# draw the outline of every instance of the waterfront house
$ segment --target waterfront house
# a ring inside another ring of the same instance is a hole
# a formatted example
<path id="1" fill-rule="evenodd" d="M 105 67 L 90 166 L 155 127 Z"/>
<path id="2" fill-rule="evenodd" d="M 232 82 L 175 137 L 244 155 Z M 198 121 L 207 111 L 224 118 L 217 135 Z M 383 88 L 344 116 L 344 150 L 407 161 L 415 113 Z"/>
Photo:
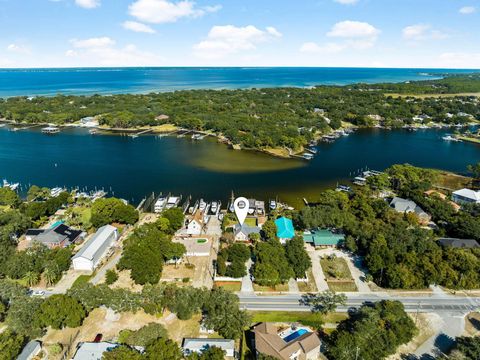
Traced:
<path id="1" fill-rule="evenodd" d="M 81 342 L 78 346 L 75 355 L 72 360 L 101 360 L 103 357 L 103 353 L 107 351 L 111 351 L 119 346 L 119 344 L 107 342 Z"/>
<path id="2" fill-rule="evenodd" d="M 261 354 L 270 356 L 282 360 L 290 360 L 294 359 L 301 360 L 315 360 L 319 358 L 320 354 L 321 341 L 316 333 L 305 327 L 298 328 L 294 326 L 290 326 L 279 331 L 275 323 L 261 323 L 254 328 L 254 347 L 257 355 Z"/>
<path id="3" fill-rule="evenodd" d="M 16 359 L 19 360 L 31 360 L 35 358 L 41 351 L 42 347 L 40 342 L 36 340 L 32 340 L 26 344 L 22 351 L 18 356 Z"/>
<path id="4" fill-rule="evenodd" d="M 460 205 L 467 204 L 480 204 L 480 191 L 476 191 L 469 189 L 466 188 L 455 191 L 452 195 L 452 198 L 454 202 Z"/>
<path id="5" fill-rule="evenodd" d="M 308 243 L 315 247 L 338 247 L 344 244 L 345 236 L 342 234 L 336 234 L 329 230 L 315 230 L 311 231 L 305 231 L 303 234 L 304 243 Z"/>
<path id="6" fill-rule="evenodd" d="M 203 338 L 184 338 L 182 345 L 183 352 L 185 356 L 189 356 L 194 353 L 200 354 L 205 351 L 212 347 L 216 347 L 222 349 L 225 354 L 225 359 L 233 359 L 235 356 L 235 341 L 230 339 Z"/>
<path id="7" fill-rule="evenodd" d="M 98 119 L 97 121 L 95 117 L 85 117 L 80 120 L 80 124 L 81 126 L 90 128 L 99 126 L 99 124 Z"/>
<path id="8" fill-rule="evenodd" d="M 203 229 L 203 215 L 201 210 L 197 210 L 192 217 L 192 218 L 187 224 L 187 234 L 192 235 L 200 235 Z"/>
<path id="9" fill-rule="evenodd" d="M 93 272 L 105 255 L 106 255 L 107 251 L 114 243 L 118 238 L 118 229 L 110 225 L 105 225 L 96 232 L 91 239 L 87 241 L 77 254 L 74 255 L 72 259 L 73 267 L 76 270 Z"/>
<path id="10" fill-rule="evenodd" d="M 480 244 L 475 240 L 473 239 L 469 239 L 447 238 L 440 238 L 439 240 L 438 238 L 438 242 L 442 247 L 461 248 L 471 249 L 474 248 L 480 248 Z"/>
<path id="11" fill-rule="evenodd" d="M 252 226 L 236 224 L 234 227 L 234 231 L 235 241 L 244 242 L 246 242 L 250 240 L 250 235 L 253 233 L 260 234 L 261 229 L 260 228 L 256 226 Z"/>
<path id="12" fill-rule="evenodd" d="M 51 249 L 58 248 L 63 248 L 68 246 L 77 242 L 83 241 L 86 235 L 85 231 L 73 229 L 62 223 L 54 226 L 54 227 L 47 229 L 30 229 L 26 231 L 26 239 L 32 243 L 35 242 L 40 243 L 46 246 Z"/>
<path id="13" fill-rule="evenodd" d="M 293 223 L 291 219 L 284 217 L 282 217 L 275 220 L 275 224 L 277 228 L 277 236 L 283 243 L 284 241 L 292 239 L 295 235 L 295 231 L 293 225 Z"/>
<path id="14" fill-rule="evenodd" d="M 413 201 L 397 197 L 394 197 L 390 203 L 390 207 L 394 209 L 396 212 L 403 213 L 414 213 L 419 219 L 421 223 L 428 223 L 431 218 L 424 210 Z"/>

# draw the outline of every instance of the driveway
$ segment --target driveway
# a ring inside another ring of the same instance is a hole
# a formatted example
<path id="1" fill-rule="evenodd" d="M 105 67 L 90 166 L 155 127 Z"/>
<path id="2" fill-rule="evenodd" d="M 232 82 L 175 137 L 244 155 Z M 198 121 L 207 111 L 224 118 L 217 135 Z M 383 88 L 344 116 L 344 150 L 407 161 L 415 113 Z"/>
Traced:
<path id="1" fill-rule="evenodd" d="M 359 292 L 365 293 L 367 292 L 371 292 L 371 290 L 367 283 L 364 281 L 366 274 L 366 270 L 362 268 L 362 258 L 358 256 L 352 255 L 343 251 L 335 249 L 323 249 L 317 251 L 320 256 L 332 255 L 333 254 L 339 258 L 344 258 L 346 261 L 349 269 Z"/>
<path id="2" fill-rule="evenodd" d="M 314 278 L 316 286 L 319 292 L 325 291 L 329 289 L 326 279 L 320 264 L 320 260 L 319 253 L 315 250 L 310 249 L 309 248 L 308 253 L 311 259 L 312 265 L 312 271 Z"/>
<path id="3" fill-rule="evenodd" d="M 242 282 L 241 291 L 239 292 L 246 294 L 253 294 L 254 292 L 253 283 L 251 279 L 251 275 L 250 273 L 253 262 L 250 258 L 246 264 L 247 268 L 247 275 L 242 278 Z"/>
<path id="4" fill-rule="evenodd" d="M 108 259 L 107 263 L 102 266 L 90 280 L 90 281 L 93 285 L 97 285 L 98 283 L 104 279 L 105 275 L 108 270 L 114 269 L 120 260 L 122 253 L 122 251 L 123 250 L 119 249 Z"/>

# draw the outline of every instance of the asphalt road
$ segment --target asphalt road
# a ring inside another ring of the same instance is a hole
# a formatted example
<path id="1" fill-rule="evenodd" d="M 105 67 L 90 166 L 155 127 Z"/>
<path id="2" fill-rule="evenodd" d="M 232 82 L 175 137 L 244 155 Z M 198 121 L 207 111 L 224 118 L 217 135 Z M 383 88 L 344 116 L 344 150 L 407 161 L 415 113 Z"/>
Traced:
<path id="1" fill-rule="evenodd" d="M 480 309 L 480 297 L 472 298 L 473 297 L 439 296 L 425 296 L 421 297 L 403 296 L 390 296 L 370 294 L 366 295 L 357 295 L 348 297 L 346 306 L 339 306 L 336 311 L 346 311 L 353 307 L 357 308 L 366 303 L 371 303 L 383 300 L 398 300 L 403 303 L 407 312 L 433 312 L 437 313 L 446 312 L 450 313 L 455 312 L 466 313 Z M 300 295 L 270 296 L 260 296 L 239 294 L 241 309 L 253 311 L 310 311 L 310 307 L 300 304 Z"/>

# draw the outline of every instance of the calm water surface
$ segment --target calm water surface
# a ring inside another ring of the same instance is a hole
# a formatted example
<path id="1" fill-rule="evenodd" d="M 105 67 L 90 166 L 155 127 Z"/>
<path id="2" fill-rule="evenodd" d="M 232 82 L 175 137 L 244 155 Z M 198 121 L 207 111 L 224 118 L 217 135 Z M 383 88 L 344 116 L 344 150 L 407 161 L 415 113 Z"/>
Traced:
<path id="1" fill-rule="evenodd" d="M 421 80 L 438 78 L 438 74 L 471 72 L 476 70 L 414 69 L 348 68 L 283 68 L 279 67 L 269 68 L 216 68 L 209 67 L 199 68 L 162 68 L 158 67 L 148 68 L 82 68 L 60 69 L 0 69 L 0 97 L 46 95 L 67 94 L 107 94 L 161 92 L 186 89 L 237 89 L 259 87 L 279 87 L 288 86 L 303 87 L 323 84 L 328 85 L 342 85 L 361 82 L 367 83 L 390 82 L 400 82 L 410 80 Z"/>
<path id="2" fill-rule="evenodd" d="M 480 161 L 480 146 L 474 144 L 445 142 L 440 138 L 449 130 L 421 130 L 413 133 L 402 130 L 385 131 L 379 130 L 363 130 L 330 144 L 320 144 L 315 159 L 310 162 L 279 159 L 257 153 L 231 150 L 221 144 L 207 140 L 194 142 L 189 139 L 166 138 L 158 139 L 153 136 L 144 136 L 134 139 L 122 136 L 93 136 L 81 129 L 70 129 L 49 137 L 34 130 L 11 132 L 3 127 L 0 131 L 0 176 L 12 182 L 21 182 L 25 188 L 30 184 L 52 187 L 56 186 L 101 187 L 113 191 L 115 195 L 136 202 L 151 192 L 169 192 L 197 197 L 226 200 L 231 192 L 266 199 L 279 195 L 282 200 L 298 205 L 302 197 L 314 199 L 320 190 L 335 185 L 338 181 L 345 182 L 355 170 L 366 167 L 381 170 L 395 163 L 410 163 L 414 165 L 464 172 L 467 165 Z"/>

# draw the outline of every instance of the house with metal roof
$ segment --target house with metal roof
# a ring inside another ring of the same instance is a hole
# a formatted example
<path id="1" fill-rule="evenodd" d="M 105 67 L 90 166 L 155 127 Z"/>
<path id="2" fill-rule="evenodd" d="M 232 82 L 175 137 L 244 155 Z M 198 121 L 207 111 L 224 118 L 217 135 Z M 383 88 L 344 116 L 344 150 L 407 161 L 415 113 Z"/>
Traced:
<path id="1" fill-rule="evenodd" d="M 103 353 L 106 352 L 111 351 L 119 346 L 119 344 L 107 342 L 83 342 L 78 345 L 75 355 L 72 360 L 101 360 L 103 357 Z"/>
<path id="2" fill-rule="evenodd" d="M 452 198 L 454 202 L 461 205 L 464 204 L 480 204 L 480 191 L 476 191 L 469 189 L 465 188 L 456 191 L 452 193 Z"/>
<path id="3" fill-rule="evenodd" d="M 88 271 L 93 271 L 98 265 L 103 257 L 106 255 L 107 251 L 114 243 L 118 238 L 118 229 L 110 225 L 106 225 L 102 227 L 94 234 L 92 238 L 87 241 L 77 254 L 74 255 L 72 259 L 73 267 L 75 270 Z"/>
<path id="4" fill-rule="evenodd" d="M 73 229 L 63 223 L 49 229 L 31 229 L 27 230 L 26 234 L 26 239 L 32 242 L 37 242 L 42 244 L 46 246 L 51 249 L 55 248 L 59 248 L 66 247 L 79 241 L 83 240 L 85 236 L 85 232 L 81 230 L 77 230 Z"/>
<path id="5" fill-rule="evenodd" d="M 255 226 L 249 226 L 245 224 L 241 225 L 237 223 L 234 227 L 234 231 L 235 241 L 239 241 L 244 242 L 249 241 L 250 237 L 250 235 L 254 233 L 259 234 L 260 234 L 261 229 L 259 227 Z"/>
<path id="6" fill-rule="evenodd" d="M 32 340 L 26 344 L 22 351 L 18 356 L 16 359 L 19 360 L 31 360 L 35 358 L 41 351 L 42 347 L 40 342 L 36 340 Z"/>
<path id="7" fill-rule="evenodd" d="M 277 228 L 277 237 L 282 241 L 288 240 L 292 239 L 295 235 L 295 231 L 292 220 L 288 218 L 284 217 L 282 217 L 275 220 L 275 224 Z"/>
<path id="8" fill-rule="evenodd" d="M 398 197 L 394 197 L 390 203 L 390 207 L 394 209 L 396 212 L 403 213 L 415 213 L 421 221 L 425 222 L 429 222 L 431 218 L 425 211 L 412 200 L 405 199 Z"/>
<path id="9" fill-rule="evenodd" d="M 303 234 L 304 243 L 308 243 L 315 247 L 336 247 L 340 246 L 344 243 L 345 237 L 343 234 L 336 234 L 329 230 L 323 229 L 324 230 L 305 231 Z"/>
<path id="10" fill-rule="evenodd" d="M 447 238 L 440 238 L 439 240 L 438 238 L 438 242 L 442 247 L 463 248 L 467 249 L 476 248 L 480 248 L 480 244 L 475 240 L 473 239 L 469 239 Z"/>
<path id="11" fill-rule="evenodd" d="M 216 347 L 222 349 L 225 353 L 225 358 L 234 358 L 235 354 L 235 341 L 228 339 L 204 338 L 185 338 L 182 344 L 182 348 L 186 357 L 194 353 L 200 354 L 205 351 L 212 347 Z"/>

